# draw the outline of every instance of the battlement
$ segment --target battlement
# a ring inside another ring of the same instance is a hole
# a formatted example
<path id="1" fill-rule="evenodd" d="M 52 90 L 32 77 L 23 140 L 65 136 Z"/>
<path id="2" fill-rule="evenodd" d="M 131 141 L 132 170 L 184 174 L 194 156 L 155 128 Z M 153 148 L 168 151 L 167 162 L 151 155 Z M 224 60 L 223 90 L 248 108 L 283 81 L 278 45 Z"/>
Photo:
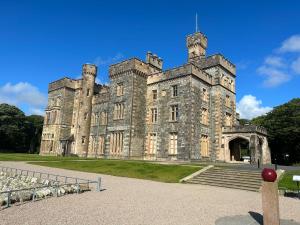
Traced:
<path id="1" fill-rule="evenodd" d="M 148 78 L 147 83 L 150 84 L 166 80 L 175 78 L 189 75 L 193 75 L 201 79 L 210 84 L 212 84 L 212 76 L 204 71 L 203 71 L 198 67 L 190 63 L 191 64 L 186 64 L 182 66 L 178 67 L 158 73 L 149 75 Z"/>
<path id="2" fill-rule="evenodd" d="M 78 81 L 73 79 L 66 77 L 63 78 L 53 82 L 49 83 L 48 90 L 48 92 L 50 92 L 57 89 L 64 88 L 66 87 L 67 88 L 75 89 L 76 87 L 76 82 Z"/>
<path id="3" fill-rule="evenodd" d="M 213 67 L 219 65 L 220 65 L 227 70 L 233 75 L 235 76 L 236 72 L 236 68 L 234 64 L 232 63 L 221 54 L 216 54 L 214 55 L 213 55 L 201 60 L 199 63 L 201 68 L 206 68 Z"/>
<path id="4" fill-rule="evenodd" d="M 196 32 L 196 33 L 188 35 L 186 39 L 186 44 L 188 48 L 189 48 L 195 45 L 200 45 L 204 48 L 207 48 L 207 38 L 204 34 L 200 32 Z"/>
<path id="5" fill-rule="evenodd" d="M 129 59 L 116 64 L 111 65 L 109 69 L 110 78 L 112 78 L 121 74 L 129 72 L 134 72 L 139 74 L 143 76 L 147 76 L 149 73 L 149 68 L 147 64 L 140 60 L 136 58 L 131 58 L 133 59 Z"/>
<path id="6" fill-rule="evenodd" d="M 245 126 L 239 125 L 241 126 L 229 127 L 222 127 L 222 132 L 225 133 L 259 133 L 265 135 L 267 135 L 267 131 L 264 127 L 252 125 L 243 125 Z"/>
<path id="7" fill-rule="evenodd" d="M 163 60 L 155 54 L 153 54 L 149 51 L 148 50 L 146 57 L 146 63 L 150 64 L 149 65 L 154 67 L 159 70 L 162 70 L 163 62 Z"/>
<path id="8" fill-rule="evenodd" d="M 93 64 L 91 64 L 85 63 L 87 64 L 83 64 L 82 68 L 82 72 L 83 74 L 87 74 L 95 76 L 97 75 L 97 66 Z"/>

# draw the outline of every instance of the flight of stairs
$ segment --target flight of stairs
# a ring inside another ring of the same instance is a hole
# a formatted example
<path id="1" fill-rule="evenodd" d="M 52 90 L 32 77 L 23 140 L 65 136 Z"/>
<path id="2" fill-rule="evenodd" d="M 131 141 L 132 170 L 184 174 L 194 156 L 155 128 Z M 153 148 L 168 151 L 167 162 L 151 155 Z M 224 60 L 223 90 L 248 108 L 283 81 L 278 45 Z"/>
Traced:
<path id="1" fill-rule="evenodd" d="M 221 167 L 213 167 L 205 171 L 186 181 L 186 183 L 195 184 L 199 184 L 206 185 L 223 187 L 230 188 L 246 190 L 251 191 L 259 191 L 262 183 L 261 171 L 257 170 L 251 170 Z"/>

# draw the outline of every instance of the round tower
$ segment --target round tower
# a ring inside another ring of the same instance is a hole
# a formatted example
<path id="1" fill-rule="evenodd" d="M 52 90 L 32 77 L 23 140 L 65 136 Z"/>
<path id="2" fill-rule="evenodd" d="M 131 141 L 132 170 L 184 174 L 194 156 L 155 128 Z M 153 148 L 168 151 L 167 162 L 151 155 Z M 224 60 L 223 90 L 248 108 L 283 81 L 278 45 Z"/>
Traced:
<path id="1" fill-rule="evenodd" d="M 95 80 L 97 73 L 97 69 L 96 65 L 90 64 L 84 64 L 82 68 L 82 87 L 79 108 L 78 128 L 77 143 L 77 153 L 82 156 L 87 156 L 88 154 L 88 150 L 90 131 L 91 119 L 92 105 L 92 101 L 94 90 Z"/>

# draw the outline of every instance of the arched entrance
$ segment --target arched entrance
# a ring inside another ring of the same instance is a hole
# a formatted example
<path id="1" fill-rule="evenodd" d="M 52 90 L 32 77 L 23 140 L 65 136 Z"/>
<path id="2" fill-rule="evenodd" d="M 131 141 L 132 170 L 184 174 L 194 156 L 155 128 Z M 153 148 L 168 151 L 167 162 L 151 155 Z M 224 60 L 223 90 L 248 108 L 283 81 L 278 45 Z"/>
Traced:
<path id="1" fill-rule="evenodd" d="M 237 137 L 229 141 L 228 146 L 229 144 L 230 160 L 231 161 L 242 161 L 245 159 L 249 159 L 250 162 L 250 155 L 249 140 L 245 138 L 241 137 Z"/>

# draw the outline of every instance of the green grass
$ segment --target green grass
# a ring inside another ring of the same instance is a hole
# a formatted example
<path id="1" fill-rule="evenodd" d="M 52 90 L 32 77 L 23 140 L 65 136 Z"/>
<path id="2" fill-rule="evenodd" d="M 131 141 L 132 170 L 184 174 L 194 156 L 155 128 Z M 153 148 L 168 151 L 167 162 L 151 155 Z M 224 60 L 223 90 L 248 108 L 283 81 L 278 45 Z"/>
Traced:
<path id="1" fill-rule="evenodd" d="M 56 162 L 52 161 L 46 162 L 31 162 L 31 164 L 59 168 L 88 172 L 96 173 L 105 174 L 124 177 L 129 177 L 134 178 L 151 180 L 172 183 L 177 183 L 182 178 L 193 173 L 202 168 L 203 167 L 197 166 L 175 165 L 168 165 L 156 164 L 148 162 L 136 161 L 115 160 L 111 160 L 99 159 L 101 160 L 89 161 L 62 161 Z"/>
<path id="2" fill-rule="evenodd" d="M 81 158 L 75 157 L 68 157 L 50 156 L 41 156 L 37 154 L 16 153 L 15 153 L 0 153 L 0 161 L 52 161 L 73 160 L 77 160 Z"/>
<path id="3" fill-rule="evenodd" d="M 279 182 L 279 189 L 298 190 L 296 182 L 293 181 L 293 175 L 300 175 L 300 170 L 296 170 L 294 171 L 289 171 L 285 172 L 282 178 Z"/>

